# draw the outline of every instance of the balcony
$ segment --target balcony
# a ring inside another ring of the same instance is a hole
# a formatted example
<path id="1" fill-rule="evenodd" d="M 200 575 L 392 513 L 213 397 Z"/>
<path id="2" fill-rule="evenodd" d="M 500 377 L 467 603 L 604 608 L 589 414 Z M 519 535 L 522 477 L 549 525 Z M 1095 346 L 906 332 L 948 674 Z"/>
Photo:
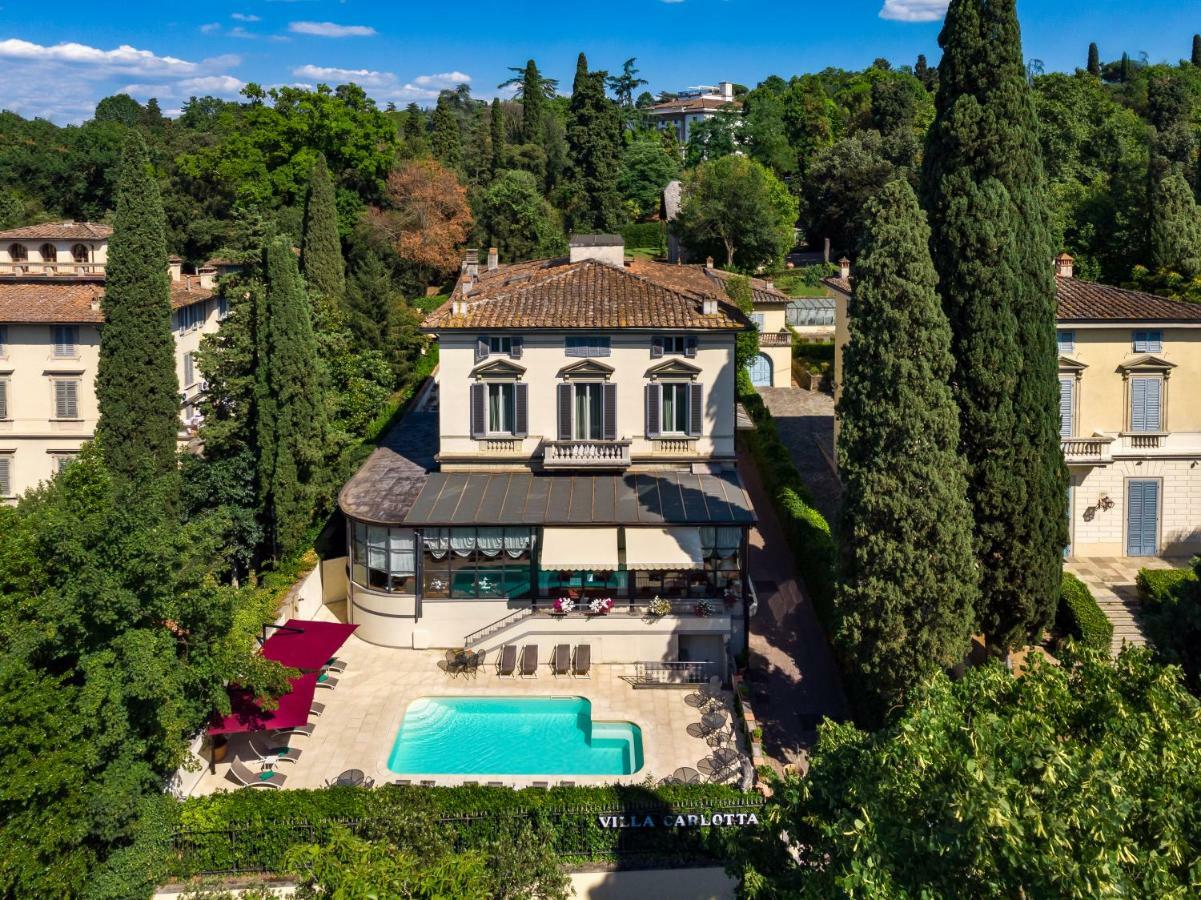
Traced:
<path id="1" fill-rule="evenodd" d="M 106 264 L 87 262 L 41 262 L 21 261 L 19 262 L 0 262 L 0 277 L 26 278 L 31 277 L 79 278 L 103 278 L 105 274 Z"/>
<path id="2" fill-rule="evenodd" d="M 1111 446 L 1115 438 L 1111 436 L 1094 435 L 1090 437 L 1074 437 L 1061 439 L 1061 446 L 1066 462 L 1070 465 L 1106 465 L 1112 462 Z"/>
<path id="3" fill-rule="evenodd" d="M 615 441 L 588 440 L 545 441 L 544 446 L 543 467 L 549 469 L 624 469 L 630 466 L 630 439 L 614 440 Z"/>
<path id="4" fill-rule="evenodd" d="M 791 346 L 791 333 L 783 331 L 773 333 L 771 332 L 764 332 L 759 334 L 759 343 L 761 347 L 787 347 Z"/>

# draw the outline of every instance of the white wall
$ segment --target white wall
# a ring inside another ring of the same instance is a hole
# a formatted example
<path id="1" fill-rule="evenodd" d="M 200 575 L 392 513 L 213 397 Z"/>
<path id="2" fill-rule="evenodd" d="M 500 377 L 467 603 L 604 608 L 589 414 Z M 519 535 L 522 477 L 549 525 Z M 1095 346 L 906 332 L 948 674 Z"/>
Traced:
<path id="1" fill-rule="evenodd" d="M 1126 480 L 1131 479 L 1161 479 L 1159 544 L 1161 555 L 1185 556 L 1201 552 L 1201 469 L 1194 459 L 1143 459 L 1115 461 L 1112 465 L 1088 469 L 1072 467 L 1072 556 L 1077 557 L 1124 556 L 1126 551 Z M 1104 496 L 1114 502 L 1109 510 L 1098 507 L 1098 500 Z"/>

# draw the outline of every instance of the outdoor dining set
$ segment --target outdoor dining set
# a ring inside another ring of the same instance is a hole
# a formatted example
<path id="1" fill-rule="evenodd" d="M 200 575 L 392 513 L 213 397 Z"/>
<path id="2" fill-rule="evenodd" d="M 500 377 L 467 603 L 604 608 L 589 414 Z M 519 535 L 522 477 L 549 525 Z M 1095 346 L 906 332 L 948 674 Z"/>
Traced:
<path id="1" fill-rule="evenodd" d="M 692 737 L 705 740 L 712 750 L 711 754 L 698 761 L 696 768 L 682 767 L 660 781 L 660 785 L 675 784 L 692 784 L 704 781 L 712 783 L 727 783 L 736 780 L 745 781 L 752 773 L 749 759 L 737 749 L 737 740 L 733 723 L 726 727 L 730 717 L 729 705 L 721 692 L 721 677 L 713 676 L 707 684 L 685 698 L 685 703 L 700 712 L 700 721 L 687 725 L 687 733 Z"/>

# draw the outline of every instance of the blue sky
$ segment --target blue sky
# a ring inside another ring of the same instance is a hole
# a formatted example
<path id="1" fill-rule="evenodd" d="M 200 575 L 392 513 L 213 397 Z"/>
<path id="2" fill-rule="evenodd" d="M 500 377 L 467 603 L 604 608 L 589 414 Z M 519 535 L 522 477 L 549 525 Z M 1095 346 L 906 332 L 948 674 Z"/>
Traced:
<path id="1" fill-rule="evenodd" d="M 632 55 L 654 91 L 730 80 L 752 85 L 771 73 L 787 76 L 834 66 L 859 69 L 881 55 L 899 64 L 912 62 L 919 52 L 937 60 L 937 37 L 946 0 L 598 0 L 586 3 L 461 0 L 452 4 L 429 0 L 223 0 L 193 4 L 131 0 L 118 4 L 63 0 L 49 8 L 15 7 L 12 0 L 0 0 L 0 107 L 65 123 L 87 118 L 99 97 L 124 90 L 141 100 L 156 95 L 165 111 L 175 110 L 190 93 L 234 97 L 246 81 L 267 85 L 360 82 L 380 101 L 429 103 L 440 88 L 467 80 L 476 96 L 491 97 L 508 70 L 533 55 L 547 74 L 569 83 L 578 50 L 585 50 L 593 67 L 615 69 Z M 1084 62 L 1088 41 L 1097 40 L 1106 59 L 1146 52 L 1152 61 L 1175 61 L 1189 53 L 1191 36 L 1201 25 L 1194 0 L 1019 0 L 1026 57 L 1043 59 L 1047 70 L 1070 70 Z"/>

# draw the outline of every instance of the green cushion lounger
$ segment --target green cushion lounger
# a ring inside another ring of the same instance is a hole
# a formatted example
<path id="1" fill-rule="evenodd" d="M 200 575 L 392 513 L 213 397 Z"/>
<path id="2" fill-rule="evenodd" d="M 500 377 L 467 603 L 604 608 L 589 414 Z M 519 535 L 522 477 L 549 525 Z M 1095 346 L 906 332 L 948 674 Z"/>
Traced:
<path id="1" fill-rule="evenodd" d="M 285 762 L 294 763 L 298 761 L 301 755 L 301 750 L 285 746 L 271 746 L 263 744 L 260 735 L 250 739 L 250 747 L 259 759 L 265 762 Z"/>
<path id="2" fill-rule="evenodd" d="M 276 789 L 283 787 L 286 778 L 283 774 L 268 770 L 255 773 L 240 760 L 236 759 L 231 763 L 230 774 L 245 787 L 266 787 Z"/>

